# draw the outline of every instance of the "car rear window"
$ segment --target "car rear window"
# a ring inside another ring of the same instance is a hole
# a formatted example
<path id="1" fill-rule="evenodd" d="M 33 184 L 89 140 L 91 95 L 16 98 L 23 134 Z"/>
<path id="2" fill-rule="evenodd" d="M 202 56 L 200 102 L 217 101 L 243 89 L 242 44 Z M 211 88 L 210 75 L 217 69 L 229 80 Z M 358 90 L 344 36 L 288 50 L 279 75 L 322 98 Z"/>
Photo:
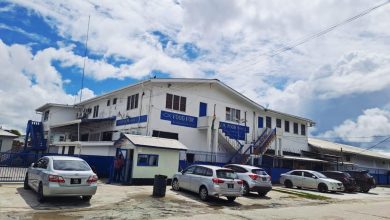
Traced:
<path id="1" fill-rule="evenodd" d="M 91 169 L 88 164 L 84 161 L 74 160 L 53 160 L 53 166 L 54 170 L 71 171 L 87 171 L 91 170 Z"/>
<path id="2" fill-rule="evenodd" d="M 269 175 L 266 173 L 267 172 L 261 169 L 252 169 L 252 173 L 259 175 Z"/>
<path id="3" fill-rule="evenodd" d="M 216 173 L 218 178 L 229 179 L 238 179 L 237 175 L 234 171 L 230 170 L 220 169 L 222 170 L 217 170 Z"/>

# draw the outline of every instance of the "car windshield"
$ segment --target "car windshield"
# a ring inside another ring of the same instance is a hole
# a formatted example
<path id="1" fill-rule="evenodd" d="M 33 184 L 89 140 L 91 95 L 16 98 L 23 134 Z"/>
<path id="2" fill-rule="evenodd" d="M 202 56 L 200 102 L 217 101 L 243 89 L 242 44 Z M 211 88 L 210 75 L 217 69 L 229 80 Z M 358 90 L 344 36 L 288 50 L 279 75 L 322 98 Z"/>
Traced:
<path id="1" fill-rule="evenodd" d="M 326 176 L 321 173 L 315 171 L 311 172 L 319 178 L 328 178 Z"/>
<path id="2" fill-rule="evenodd" d="M 231 170 L 221 169 L 222 170 L 217 170 L 216 173 L 218 178 L 229 179 L 236 179 L 238 178 L 236 173 L 233 173 L 235 172 Z"/>
<path id="3" fill-rule="evenodd" d="M 269 175 L 266 173 L 267 172 L 261 169 L 252 169 L 252 173 L 259 175 Z"/>
<path id="4" fill-rule="evenodd" d="M 345 176 L 349 178 L 351 178 L 351 175 L 348 173 L 344 173 Z"/>
<path id="5" fill-rule="evenodd" d="M 71 171 L 87 171 L 91 170 L 91 169 L 88 164 L 84 161 L 76 160 L 53 160 L 53 166 L 54 170 Z"/>

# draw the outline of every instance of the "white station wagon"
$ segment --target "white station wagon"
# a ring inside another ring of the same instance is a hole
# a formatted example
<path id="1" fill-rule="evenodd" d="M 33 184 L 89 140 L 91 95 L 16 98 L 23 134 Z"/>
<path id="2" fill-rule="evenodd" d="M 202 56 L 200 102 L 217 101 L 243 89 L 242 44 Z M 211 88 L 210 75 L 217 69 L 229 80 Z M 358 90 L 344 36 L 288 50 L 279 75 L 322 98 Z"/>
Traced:
<path id="1" fill-rule="evenodd" d="M 288 172 L 281 175 L 280 179 L 280 183 L 285 185 L 285 187 L 290 188 L 294 187 L 301 188 L 318 189 L 318 191 L 323 192 L 331 191 L 333 192 L 340 191 L 344 191 L 344 187 L 341 182 L 333 179 L 328 178 L 324 175 L 318 172 L 309 170 L 293 170 Z"/>
<path id="2" fill-rule="evenodd" d="M 63 156 L 46 156 L 41 158 L 30 166 L 27 171 L 24 183 L 24 189 L 34 189 L 38 194 L 38 201 L 43 202 L 46 197 L 55 196 L 82 196 L 82 200 L 89 201 L 96 192 L 97 188 L 97 182 L 98 178 L 87 163 L 82 158 Z"/>
<path id="3" fill-rule="evenodd" d="M 235 172 L 233 170 L 216 166 L 200 165 L 193 165 L 178 173 L 173 176 L 172 181 L 172 186 L 173 190 L 178 190 L 183 189 L 198 193 L 199 193 L 200 199 L 205 201 L 211 196 L 219 197 L 222 196 L 227 197 L 228 200 L 232 202 L 236 199 L 236 197 L 242 196 L 243 186 L 242 188 L 243 181 L 239 179 Z"/>

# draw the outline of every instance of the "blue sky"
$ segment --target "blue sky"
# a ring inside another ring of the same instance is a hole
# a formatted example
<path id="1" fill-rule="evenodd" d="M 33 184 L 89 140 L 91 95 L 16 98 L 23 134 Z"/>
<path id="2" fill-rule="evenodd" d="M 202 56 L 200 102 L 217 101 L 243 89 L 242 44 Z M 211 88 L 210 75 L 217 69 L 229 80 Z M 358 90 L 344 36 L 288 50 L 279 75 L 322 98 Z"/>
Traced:
<path id="1" fill-rule="evenodd" d="M 168 1 L 122 1 L 115 4 L 107 2 L 70 1 L 66 3 L 45 1 L 23 1 L 16 0 L 0 2 L 0 76 L 5 79 L 0 82 L 1 107 L 0 124 L 8 128 L 23 129 L 28 118 L 35 118 L 34 109 L 46 102 L 59 102 L 72 104 L 79 99 L 88 16 L 91 15 L 88 48 L 88 57 L 85 74 L 83 98 L 90 98 L 150 77 L 180 77 L 217 78 L 264 106 L 277 110 L 309 118 L 317 122 L 317 126 L 310 131 L 313 136 L 364 146 L 370 146 L 390 133 L 390 23 L 390 8 L 389 4 L 378 9 L 373 12 L 289 51 L 273 56 L 268 56 L 279 50 L 373 6 L 380 3 L 366 0 L 318 1 L 301 0 L 292 2 L 278 1 L 190 0 Z M 385 143 L 377 148 L 385 151 L 389 143 Z"/>

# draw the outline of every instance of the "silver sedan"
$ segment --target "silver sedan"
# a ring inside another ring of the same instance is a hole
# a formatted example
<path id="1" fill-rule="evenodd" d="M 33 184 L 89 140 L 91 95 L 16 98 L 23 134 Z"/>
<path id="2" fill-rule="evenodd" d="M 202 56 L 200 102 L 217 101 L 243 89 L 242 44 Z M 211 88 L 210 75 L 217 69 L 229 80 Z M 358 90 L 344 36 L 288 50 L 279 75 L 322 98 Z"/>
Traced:
<path id="1" fill-rule="evenodd" d="M 35 163 L 32 164 L 28 169 L 25 177 L 24 186 L 25 189 L 34 189 L 38 194 L 38 201 L 43 202 L 46 197 L 55 196 L 82 196 L 82 200 L 89 201 L 96 192 L 97 188 L 97 182 L 98 178 L 87 163 L 82 158 L 63 156 L 46 156 L 41 158 Z"/>

